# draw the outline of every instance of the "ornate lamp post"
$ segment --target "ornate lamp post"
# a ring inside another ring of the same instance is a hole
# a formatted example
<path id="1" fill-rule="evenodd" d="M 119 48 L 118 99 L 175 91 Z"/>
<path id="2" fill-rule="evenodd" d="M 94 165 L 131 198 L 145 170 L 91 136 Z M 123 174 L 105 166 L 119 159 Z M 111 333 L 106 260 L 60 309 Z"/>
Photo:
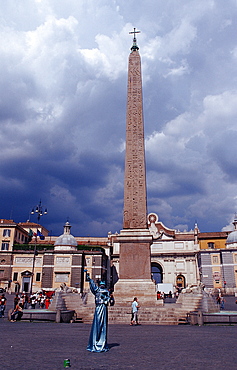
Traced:
<path id="1" fill-rule="evenodd" d="M 42 205 L 41 200 L 40 200 L 39 204 L 37 206 L 33 207 L 31 213 L 32 215 L 36 213 L 37 215 L 37 219 L 39 225 L 40 217 L 47 214 L 48 212 L 47 213 L 47 208 L 46 208 Z"/>
<path id="2" fill-rule="evenodd" d="M 39 204 L 36 206 L 32 208 L 31 214 L 37 214 L 37 219 L 38 225 L 40 221 L 40 217 L 47 214 L 47 208 L 46 208 L 42 205 L 41 200 L 40 200 Z M 30 295 L 32 295 L 33 283 L 34 273 L 36 257 L 38 254 L 37 249 L 36 251 L 37 241 L 37 231 L 34 236 L 35 236 L 34 250 L 33 261 L 32 272 L 30 290 Z"/>

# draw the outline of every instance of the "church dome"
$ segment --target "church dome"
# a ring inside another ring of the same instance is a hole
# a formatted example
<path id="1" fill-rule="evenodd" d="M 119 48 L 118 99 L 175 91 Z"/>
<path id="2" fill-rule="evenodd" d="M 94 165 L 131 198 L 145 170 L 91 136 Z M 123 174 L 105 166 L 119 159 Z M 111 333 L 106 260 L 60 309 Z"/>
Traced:
<path id="1" fill-rule="evenodd" d="M 77 242 L 74 236 L 70 234 L 71 224 L 67 221 L 65 225 L 64 226 L 64 233 L 57 238 L 54 245 L 56 247 L 53 249 L 58 250 L 69 250 L 73 249 L 75 250 L 77 246 Z"/>
<path id="2" fill-rule="evenodd" d="M 231 232 L 228 236 L 226 242 L 227 247 L 232 247 L 232 243 L 233 244 L 237 243 L 237 218 L 235 215 L 235 218 L 233 222 L 234 227 L 234 231 Z"/>
<path id="3" fill-rule="evenodd" d="M 237 230 L 235 230 L 231 232 L 228 236 L 226 242 L 226 244 L 230 244 L 237 243 Z"/>

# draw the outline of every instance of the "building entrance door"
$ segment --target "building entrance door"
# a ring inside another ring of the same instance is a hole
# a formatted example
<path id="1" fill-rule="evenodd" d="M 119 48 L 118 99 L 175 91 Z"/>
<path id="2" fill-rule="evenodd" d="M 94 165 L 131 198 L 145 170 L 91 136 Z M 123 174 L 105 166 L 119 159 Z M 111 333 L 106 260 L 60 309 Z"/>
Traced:
<path id="1" fill-rule="evenodd" d="M 22 293 L 24 291 L 26 293 L 30 293 L 31 285 L 32 273 L 29 271 L 25 271 L 21 274 L 22 276 L 22 280 L 21 289 Z"/>
<path id="2" fill-rule="evenodd" d="M 29 293 L 30 285 L 30 277 L 23 277 L 22 286 L 22 291 L 27 292 L 25 293 Z"/>
<path id="3" fill-rule="evenodd" d="M 178 275 L 176 279 L 176 286 L 179 287 L 177 288 L 181 290 L 185 288 L 186 286 L 185 277 L 182 275 Z"/>

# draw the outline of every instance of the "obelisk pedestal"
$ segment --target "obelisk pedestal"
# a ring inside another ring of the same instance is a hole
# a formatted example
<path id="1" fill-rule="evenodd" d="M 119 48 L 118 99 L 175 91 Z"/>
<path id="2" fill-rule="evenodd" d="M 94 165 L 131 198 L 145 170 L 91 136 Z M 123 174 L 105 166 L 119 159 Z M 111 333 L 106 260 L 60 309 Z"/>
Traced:
<path id="1" fill-rule="evenodd" d="M 137 297 L 140 304 L 150 306 L 159 303 L 156 298 L 156 293 L 155 284 L 152 282 L 151 277 L 150 245 L 152 241 L 152 237 L 148 230 L 144 229 L 123 229 L 118 236 L 117 239 L 120 244 L 119 280 L 115 286 L 115 292 L 116 301 L 120 304 L 130 304 L 134 297 Z"/>

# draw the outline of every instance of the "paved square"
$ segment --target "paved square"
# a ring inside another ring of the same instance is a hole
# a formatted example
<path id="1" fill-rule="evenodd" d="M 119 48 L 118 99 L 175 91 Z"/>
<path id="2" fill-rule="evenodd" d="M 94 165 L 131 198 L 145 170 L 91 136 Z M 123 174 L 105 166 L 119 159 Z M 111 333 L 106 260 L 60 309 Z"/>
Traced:
<path id="1" fill-rule="evenodd" d="M 29 370 L 42 369 L 64 369 L 64 359 L 70 358 L 72 369 L 177 369 L 237 369 L 236 348 L 237 326 L 149 326 L 110 325 L 108 339 L 110 351 L 106 353 L 91 353 L 86 350 L 90 329 L 90 325 L 82 324 L 64 324 L 31 322 L 20 322 L 12 323 L 2 318 L 0 322 L 1 338 L 1 346 L 0 359 L 1 369 L 25 369 Z"/>

